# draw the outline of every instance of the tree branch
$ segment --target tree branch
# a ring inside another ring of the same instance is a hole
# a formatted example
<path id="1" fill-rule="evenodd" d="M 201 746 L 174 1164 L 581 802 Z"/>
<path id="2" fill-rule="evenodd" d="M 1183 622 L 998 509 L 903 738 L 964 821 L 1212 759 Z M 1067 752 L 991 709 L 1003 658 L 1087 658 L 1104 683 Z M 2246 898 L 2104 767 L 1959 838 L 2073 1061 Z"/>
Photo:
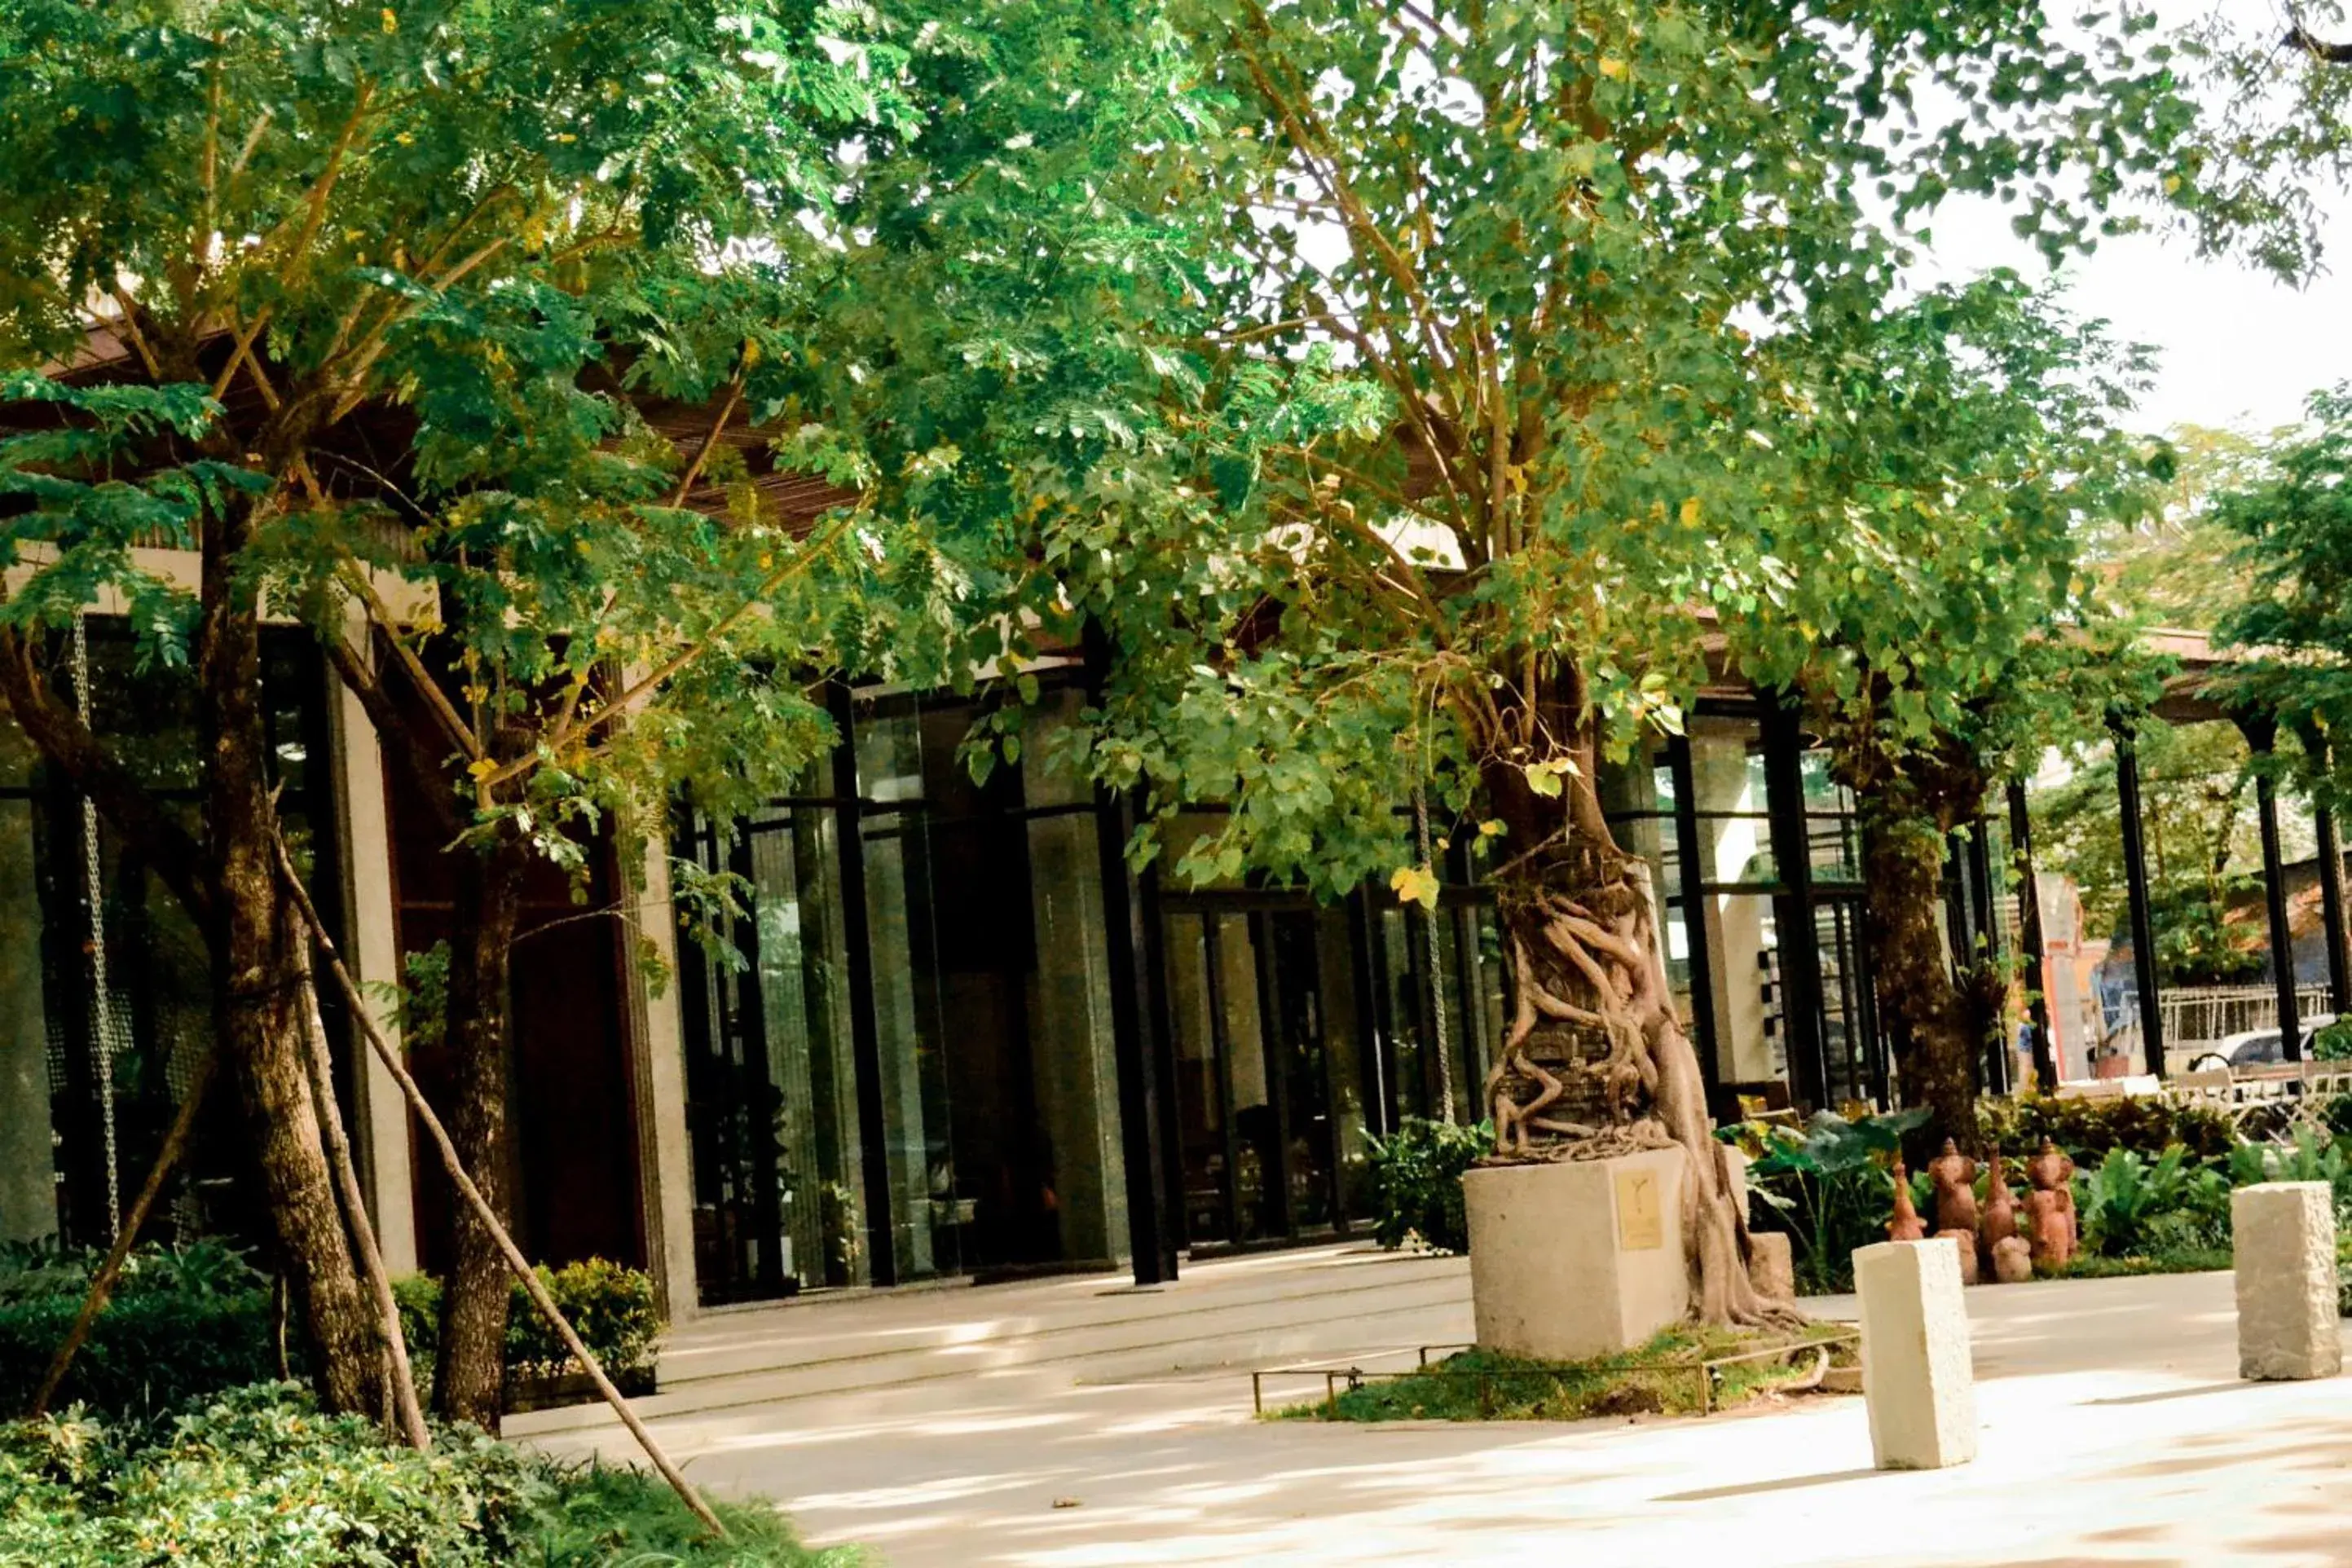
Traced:
<path id="1" fill-rule="evenodd" d="M 2297 49 L 2315 59 L 2331 64 L 2352 64 L 2352 44 L 2329 42 L 2316 38 L 2298 24 L 2292 26 L 2283 41 L 2285 47 Z"/>
<path id="2" fill-rule="evenodd" d="M 754 612 L 778 587 L 818 559 L 841 537 L 862 512 L 848 510 L 824 534 L 812 539 L 702 636 L 582 721 L 548 736 L 544 749 L 559 755 L 566 746 L 588 737 L 627 712 L 641 699 L 690 666 L 737 625 Z M 488 773 L 483 781 L 484 789 L 494 789 L 529 772 L 540 761 L 536 750 Z"/>

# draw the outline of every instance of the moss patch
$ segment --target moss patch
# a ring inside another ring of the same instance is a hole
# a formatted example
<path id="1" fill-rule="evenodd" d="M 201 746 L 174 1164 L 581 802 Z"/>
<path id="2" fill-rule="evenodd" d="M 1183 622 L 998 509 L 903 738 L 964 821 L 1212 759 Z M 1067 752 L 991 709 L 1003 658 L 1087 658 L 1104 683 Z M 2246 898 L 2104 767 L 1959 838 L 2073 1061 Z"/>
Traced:
<path id="1" fill-rule="evenodd" d="M 1396 1376 L 1373 1376 L 1329 1402 L 1318 1399 L 1269 1412 L 1269 1418 L 1374 1422 L 1405 1420 L 1571 1420 L 1607 1415 L 1681 1415 L 1729 1408 L 1809 1376 L 1815 1358 L 1801 1356 L 1791 1365 L 1767 1359 L 1730 1363 L 1713 1372 L 1711 1391 L 1704 1395 L 1697 1364 L 1710 1359 L 1823 1342 L 1852 1332 L 1849 1325 L 1816 1323 L 1792 1333 L 1685 1326 L 1667 1330 L 1636 1351 L 1578 1363 L 1549 1363 L 1468 1350 L 1417 1371 Z M 1851 1342 L 1833 1348 L 1832 1364 L 1854 1364 L 1856 1350 Z"/>

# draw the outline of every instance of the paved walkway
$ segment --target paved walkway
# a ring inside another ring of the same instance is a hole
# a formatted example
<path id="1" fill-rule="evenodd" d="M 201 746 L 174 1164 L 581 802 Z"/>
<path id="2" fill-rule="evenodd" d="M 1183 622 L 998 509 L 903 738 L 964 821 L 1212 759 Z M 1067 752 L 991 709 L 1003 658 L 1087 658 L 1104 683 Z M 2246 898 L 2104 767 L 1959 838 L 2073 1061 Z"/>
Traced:
<path id="1" fill-rule="evenodd" d="M 777 1498 L 814 1542 L 867 1542 L 892 1568 L 1113 1568 L 1131 1564 L 2177 1564 L 2352 1563 L 2352 1380 L 2253 1386 L 2235 1380 L 2231 1279 L 2221 1274 L 1989 1288 L 1970 1291 L 1983 1431 L 1979 1461 L 1951 1472 L 1874 1473 L 1860 1400 L 1829 1397 L 1706 1420 L 1360 1426 L 1252 1421 L 1246 1375 L 1201 1371 L 1084 1382 L 1045 1366 L 671 1417 L 657 1428 L 706 1485 Z M 1234 1286 L 1210 1267 L 1162 1299 L 1170 1313 L 1190 1314 Z M 556 1447 L 625 1452 L 616 1430 L 551 1436 Z M 987 1290 L 938 1297 L 943 1319 L 986 1312 Z M 1379 1260 L 1325 1252 L 1280 1268 L 1378 1268 Z M 1071 1300 L 1111 1286 L 1059 1282 Z M 1427 1310 L 1433 1324 L 1465 1305 Z"/>

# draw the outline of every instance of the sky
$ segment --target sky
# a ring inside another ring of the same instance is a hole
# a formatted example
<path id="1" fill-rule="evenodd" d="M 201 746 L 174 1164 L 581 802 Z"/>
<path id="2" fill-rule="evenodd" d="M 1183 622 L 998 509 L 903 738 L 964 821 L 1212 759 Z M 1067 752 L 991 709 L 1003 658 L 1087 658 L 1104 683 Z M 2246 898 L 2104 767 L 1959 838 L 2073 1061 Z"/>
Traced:
<path id="1" fill-rule="evenodd" d="M 2306 393 L 2352 377 L 2352 197 L 2330 191 L 2326 257 L 2332 268 L 2299 290 L 2235 258 L 2200 259 L 2188 239 L 2143 233 L 2105 240 L 2093 256 L 2072 261 L 2061 273 L 2070 307 L 2079 315 L 2106 320 L 2117 339 L 2150 344 L 2159 351 L 2157 381 L 2141 405 L 2141 426 L 2156 432 L 2181 423 L 2264 430 L 2297 420 Z M 2049 273 L 2039 256 L 2008 231 L 2006 217 L 1988 207 L 1941 214 L 1933 228 L 1932 269 L 1951 278 L 2004 264 L 2038 281 Z"/>
<path id="2" fill-rule="evenodd" d="M 2158 432 L 2183 423 L 2263 431 L 2299 420 L 2306 394 L 2352 378 L 2352 194 L 2331 188 L 2313 192 L 2323 210 L 2324 273 L 2298 290 L 2238 259 L 2200 259 L 2188 238 L 2146 234 L 2105 240 L 2093 256 L 2074 260 L 2063 270 L 2070 307 L 2080 316 L 2106 320 L 2119 340 L 2150 344 L 2160 352 L 2157 383 L 2141 403 L 2141 428 Z M 2046 263 L 2007 228 L 2007 216 L 1988 203 L 1954 204 L 1937 215 L 1927 271 L 1955 279 L 1998 264 L 2038 281 L 2050 274 Z M 2233 25 L 2262 34 L 2279 25 L 2281 0 L 2153 0 L 2153 7 L 2167 27 L 2189 26 L 2215 9 Z M 2352 29 L 2352 23 L 2314 14 L 2305 19 L 2323 37 Z"/>

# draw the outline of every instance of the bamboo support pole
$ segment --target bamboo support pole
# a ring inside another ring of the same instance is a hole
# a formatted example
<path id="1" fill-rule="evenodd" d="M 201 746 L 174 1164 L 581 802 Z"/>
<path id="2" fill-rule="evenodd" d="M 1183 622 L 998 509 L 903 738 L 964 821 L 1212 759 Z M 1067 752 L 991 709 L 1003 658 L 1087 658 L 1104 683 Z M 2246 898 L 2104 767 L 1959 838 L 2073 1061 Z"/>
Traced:
<path id="1" fill-rule="evenodd" d="M 362 994 L 327 933 L 279 837 L 275 844 L 279 879 L 347 1001 L 355 1023 L 433 1140 L 453 1184 L 494 1238 L 508 1264 L 547 1323 L 554 1331 L 658 1471 L 689 1510 L 716 1537 L 726 1537 L 725 1526 L 644 1426 L 554 1301 L 465 1168 L 446 1129 L 395 1051 L 376 1026 Z"/>
<path id="2" fill-rule="evenodd" d="M 394 1411 L 404 1440 L 415 1450 L 428 1451 L 432 1442 L 422 1412 L 396 1302 L 358 1177 L 333 1084 L 331 1060 L 307 942 L 299 945 L 298 969 L 305 1017 L 308 1074 L 323 1138 L 369 1289 L 377 1309 Z M 281 842 L 278 845 L 282 872 L 289 870 Z"/>

